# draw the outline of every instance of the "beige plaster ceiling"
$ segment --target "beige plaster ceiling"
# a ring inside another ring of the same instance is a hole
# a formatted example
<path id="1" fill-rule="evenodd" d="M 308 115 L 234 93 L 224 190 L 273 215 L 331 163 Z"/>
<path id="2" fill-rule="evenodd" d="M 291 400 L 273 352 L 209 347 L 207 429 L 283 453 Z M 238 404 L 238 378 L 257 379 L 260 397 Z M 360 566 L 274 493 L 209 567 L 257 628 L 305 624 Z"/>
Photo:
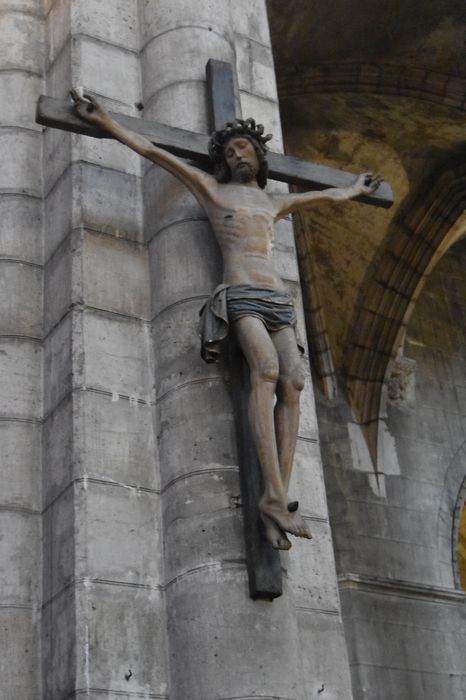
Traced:
<path id="1" fill-rule="evenodd" d="M 355 203 L 321 204 L 310 209 L 303 218 L 326 322 L 330 344 L 337 368 L 344 369 L 352 328 L 378 258 L 397 219 L 429 185 L 430 180 L 453 158 L 466 153 L 466 2 L 455 0 L 402 1 L 344 0 L 268 0 L 272 40 L 278 78 L 281 115 L 287 152 L 355 172 L 373 170 L 392 183 L 395 196 L 395 206 L 386 211 Z"/>
<path id="2" fill-rule="evenodd" d="M 400 63 L 413 63 L 444 72 L 454 72 L 464 75 L 466 58 L 465 28 L 466 12 L 464 0 L 386 0 L 382 2 L 370 0 L 267 0 L 275 58 L 278 70 L 295 67 L 312 66 L 324 62 L 357 61 L 380 61 L 393 60 Z"/>

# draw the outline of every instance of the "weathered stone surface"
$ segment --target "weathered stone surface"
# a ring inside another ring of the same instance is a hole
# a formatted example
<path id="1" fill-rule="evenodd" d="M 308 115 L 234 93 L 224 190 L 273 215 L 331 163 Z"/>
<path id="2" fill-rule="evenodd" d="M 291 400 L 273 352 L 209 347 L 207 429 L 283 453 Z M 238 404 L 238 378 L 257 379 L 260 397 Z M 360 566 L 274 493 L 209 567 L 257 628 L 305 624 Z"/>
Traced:
<path id="1" fill-rule="evenodd" d="M 170 554 L 165 566 L 165 579 L 168 584 L 186 571 L 194 570 L 204 566 L 220 565 L 224 561 L 233 561 L 242 562 L 245 556 L 244 549 L 243 526 L 241 511 L 238 507 L 240 492 L 237 468 L 224 469 L 213 466 L 210 471 L 194 474 L 171 484 L 164 494 L 164 528 L 165 546 Z"/>
<path id="2" fill-rule="evenodd" d="M 268 24 L 266 19 L 264 3 L 260 0 L 236 0 L 231 6 L 232 18 L 235 33 L 242 35 L 268 46 L 270 45 L 270 40 Z"/>
<path id="3" fill-rule="evenodd" d="M 39 555 L 40 527 L 39 514 L 12 509 L 12 510 L 0 510 L 0 525 L 3 533 L 8 533 L 8 537 L 2 537 L 0 544 L 0 574 L 2 582 L 2 605 L 33 605 L 37 598 L 39 583 Z"/>
<path id="4" fill-rule="evenodd" d="M 142 40 L 144 44 L 151 40 L 155 40 L 159 35 L 168 31 L 185 27 L 188 28 L 197 27 L 223 35 L 229 32 L 231 24 L 230 4 L 224 1 L 210 0 L 200 3 L 193 3 L 182 0 L 162 0 L 158 2 L 156 7 L 150 0 L 143 0 L 142 9 L 144 20 L 141 24 Z"/>
<path id="5" fill-rule="evenodd" d="M 466 643 L 464 631 L 464 605 L 449 603 L 439 598 L 433 605 L 435 595 L 430 600 L 404 592 L 400 581 L 399 598 L 395 591 L 391 596 L 377 594 L 377 589 L 373 592 L 344 590 L 342 596 L 346 633 L 350 646 L 351 661 L 357 662 L 353 676 L 356 693 L 361 691 L 362 685 L 367 687 L 371 698 L 381 688 L 381 698 L 391 698 L 395 680 L 400 683 L 399 691 L 402 698 L 417 697 L 446 697 L 445 692 L 451 693 L 450 697 L 461 699 L 460 687 L 464 679 L 464 658 Z M 382 624 L 387 640 L 387 644 L 374 644 L 370 642 L 377 633 Z M 399 669 L 398 679 L 388 672 L 382 669 Z M 383 686 L 384 676 L 388 679 L 388 687 Z M 381 673 L 374 673 L 376 667 Z"/>
<path id="6" fill-rule="evenodd" d="M 76 290 L 77 282 L 74 278 L 76 274 L 76 269 L 81 267 L 79 231 L 70 232 L 53 252 L 46 264 L 44 270 L 44 330 L 45 336 L 61 321 L 70 308 L 72 303 L 76 303 L 80 298 L 79 291 Z"/>
<path id="7" fill-rule="evenodd" d="M 2 6 L 8 11 L 25 12 L 42 17 L 42 6 L 38 8 L 36 0 L 5 0 Z M 43 10 L 44 9 L 54 0 L 43 0 Z"/>
<path id="8" fill-rule="evenodd" d="M 164 229 L 151 241 L 150 254 L 153 278 L 154 277 L 152 308 L 155 315 L 174 302 L 209 294 L 220 281 L 219 258 L 219 252 L 210 229 L 203 221 L 182 221 Z M 165 261 L 167 259 L 177 259 L 178 263 L 175 269 L 168 269 Z"/>
<path id="9" fill-rule="evenodd" d="M 223 379 L 214 380 L 208 379 L 204 382 L 197 382 L 180 387 L 159 398 L 158 407 L 160 412 L 159 427 L 159 450 L 162 472 L 162 488 L 178 476 L 185 476 L 191 472 L 209 471 L 218 467 L 236 465 L 236 456 L 234 452 L 234 425 L 229 395 Z M 189 418 L 192 406 L 202 406 L 202 412 L 198 412 L 195 425 Z M 215 430 L 212 422 L 215 415 Z"/>
<path id="10" fill-rule="evenodd" d="M 79 585 L 76 590 L 77 610 L 80 619 L 85 621 L 77 655 L 77 689 L 95 688 L 89 696 L 96 699 L 101 697 L 110 698 L 143 697 L 168 698 L 168 681 L 165 668 L 166 651 L 166 622 L 163 595 L 160 590 L 134 586 L 128 586 L 97 581 L 84 585 Z M 86 649 L 98 654 L 99 663 L 92 663 L 92 657 L 87 656 Z"/>
<path id="11" fill-rule="evenodd" d="M 150 402 L 152 397 L 152 374 L 149 362 L 150 356 L 150 332 L 147 324 L 138 320 L 88 310 L 84 313 L 83 322 L 84 346 L 85 357 L 84 376 L 85 386 L 111 393 L 122 394 L 136 401 Z"/>
<path id="12" fill-rule="evenodd" d="M 43 611 L 42 632 L 42 674 L 43 694 L 47 697 L 54 698 L 61 698 L 74 692 L 76 677 L 76 648 L 79 643 L 75 633 L 76 625 L 76 608 L 74 587 L 70 587 L 64 591 L 52 601 L 48 602 Z M 81 642 L 86 643 L 85 638 Z"/>
<path id="13" fill-rule="evenodd" d="M 54 2 L 50 9 L 47 20 L 46 28 L 47 50 L 47 58 L 49 66 L 53 63 L 59 54 L 63 51 L 65 44 L 70 42 L 71 1 L 72 0 L 61 0 L 58 2 Z"/>
<path id="14" fill-rule="evenodd" d="M 42 593 L 44 602 L 50 603 L 53 598 L 64 594 L 74 578 L 75 564 L 75 516 L 74 512 L 75 492 L 76 487 L 72 484 L 69 488 L 65 489 L 44 512 L 43 523 L 43 589 Z"/>
<path id="15" fill-rule="evenodd" d="M 2 337 L 0 341 L 0 356 L 2 360 L 0 364 L 0 416 L 37 420 L 41 415 L 41 366 L 42 354 L 40 345 L 35 341 L 28 339 Z"/>
<path id="16" fill-rule="evenodd" d="M 34 124 L 34 111 L 33 106 L 38 98 L 42 87 L 40 77 L 32 73 L 18 71 L 8 72 L 0 72 L 0 92 L 2 99 L 0 106 L 0 123 L 7 125 L 26 125 L 30 128 L 40 130 L 41 126 Z"/>
<path id="17" fill-rule="evenodd" d="M 98 0 L 84 0 L 78 4 L 74 3 L 72 7 L 72 25 L 73 33 L 81 33 L 99 40 L 120 46 L 126 50 L 137 52 L 139 48 L 138 23 L 138 0 L 117 0 L 111 3 L 103 3 Z"/>
<path id="18" fill-rule="evenodd" d="M 44 375 L 45 379 L 44 384 L 44 414 L 46 415 L 57 406 L 64 397 L 71 391 L 73 378 L 71 338 L 72 332 L 72 319 L 70 314 L 63 319 L 59 325 L 55 327 L 47 337 L 44 344 Z"/>
<path id="19" fill-rule="evenodd" d="M 145 217 L 145 240 L 148 242 L 166 227 L 183 220 L 192 220 L 207 221 L 206 215 L 189 190 L 176 180 L 172 175 L 153 164 L 146 166 L 143 184 Z"/>
<path id="20" fill-rule="evenodd" d="M 186 660 L 182 674 L 178 675 L 172 687 L 172 698 L 179 700 L 188 696 L 210 700 L 220 700 L 235 697 L 254 697 L 258 687 L 264 697 L 295 697 L 298 689 L 297 670 L 298 649 L 297 631 L 289 602 L 285 597 L 273 603 L 247 600 L 247 583 L 244 570 L 236 565 L 226 563 L 185 575 L 173 583 L 167 591 L 168 627 L 171 639 L 170 658 L 175 663 L 175 654 L 182 654 Z M 231 663 L 232 655 L 249 659 L 248 665 L 241 663 L 241 674 L 237 665 Z M 278 654 L 283 664 L 276 672 L 271 672 Z M 216 620 L 213 630 L 211 620 Z M 263 645 L 264 637 L 269 641 Z"/>
<path id="21" fill-rule="evenodd" d="M 330 527 L 328 522 L 312 518 L 306 518 L 306 522 L 313 536 L 313 540 L 309 543 L 294 539 L 292 548 L 286 565 L 295 603 L 299 608 L 330 611 L 338 615 L 339 607 L 338 593 L 335 578 L 331 575 L 334 565 Z M 303 516 L 307 515 L 303 509 Z"/>
<path id="22" fill-rule="evenodd" d="M 273 256 L 274 266 L 281 278 L 290 281 L 299 282 L 299 273 L 295 255 L 291 254 L 289 250 L 285 249 L 279 244 L 274 247 Z"/>
<path id="23" fill-rule="evenodd" d="M 70 483 L 73 477 L 73 461 L 74 457 L 73 450 L 74 445 L 73 410 L 73 403 L 76 399 L 76 395 L 70 394 L 52 412 L 45 420 L 43 426 L 43 436 L 42 495 L 44 508 L 48 506 Z"/>
<path id="24" fill-rule="evenodd" d="M 141 176 L 141 168 L 144 163 L 143 159 L 137 154 L 129 150 L 128 148 L 112 139 L 99 139 L 73 134 L 70 135 L 73 149 L 73 159 L 83 161 L 131 175 Z M 67 133 L 55 129 L 51 131 L 55 134 L 62 135 Z"/>
<path id="25" fill-rule="evenodd" d="M 38 639 L 37 621 L 33 612 L 29 609 L 23 609 L 19 608 L 0 608 L 0 623 L 2 631 L 0 638 L 0 655 L 2 666 L 2 684 L 7 693 L 6 698 L 24 698 L 24 700 L 36 700 L 38 683 L 39 669 L 38 657 L 35 652 Z"/>
<path id="26" fill-rule="evenodd" d="M 2 42 L 0 52 L 0 67 L 4 69 L 21 69 L 37 73 L 40 69 L 37 57 L 41 55 L 42 33 L 42 24 L 38 18 L 28 13 L 15 12 L 9 11 L 7 7 L 5 12 L 0 13 L 0 32 L 2 36 Z"/>
<path id="27" fill-rule="evenodd" d="M 148 320 L 150 314 L 149 301 L 149 274 L 147 255 L 147 250 L 136 244 L 106 235 L 87 232 L 84 236 L 82 258 L 84 303 L 95 308 Z"/>
<path id="28" fill-rule="evenodd" d="M 125 485 L 135 486 L 154 490 L 158 489 L 159 475 L 157 469 L 157 448 L 154 440 L 152 407 L 123 399 L 115 395 L 109 396 L 91 392 L 82 392 L 77 399 L 82 404 L 78 409 L 82 417 L 83 427 L 79 442 L 79 451 L 74 458 L 74 468 L 77 474 L 81 475 L 86 472 L 96 478 Z"/>
<path id="29" fill-rule="evenodd" d="M 274 136 L 267 144 L 270 150 L 280 152 L 283 148 L 282 131 L 276 104 L 274 101 L 260 97 L 241 90 L 241 95 L 242 113 L 245 118 L 252 116 L 258 122 L 264 125 L 265 133 L 270 133 Z"/>
<path id="30" fill-rule="evenodd" d="M 41 264 L 42 260 L 42 248 L 40 232 L 42 223 L 42 206 L 39 199 L 26 196 L 2 194 L 0 198 L 0 244 L 3 257 Z"/>
<path id="31" fill-rule="evenodd" d="M 83 35 L 75 37 L 75 58 L 73 64 L 73 73 L 74 85 L 85 85 L 88 90 L 97 94 L 108 97 L 133 110 L 136 103 L 140 101 L 140 87 L 138 58 L 136 54 Z"/>
<path id="32" fill-rule="evenodd" d="M 300 610 L 298 619 L 300 651 L 302 662 L 302 674 L 303 682 L 297 694 L 297 700 L 319 700 L 322 696 L 327 697 L 331 700 L 340 700 L 351 697 L 349 693 L 350 683 L 346 644 L 342 632 L 342 623 L 340 618 L 337 614 L 310 610 Z M 373 700 L 378 696 L 374 694 Z"/>
<path id="33" fill-rule="evenodd" d="M 306 369 L 306 385 L 301 393 L 300 404 L 300 421 L 298 435 L 304 438 L 317 439 L 318 433 L 317 419 L 314 410 L 312 410 L 314 406 L 314 395 L 311 376 L 309 368 Z"/>
<path id="34" fill-rule="evenodd" d="M 72 141 L 72 135 L 68 132 L 58 130 L 44 127 L 43 152 L 43 157 L 44 169 L 46 173 L 45 192 L 45 196 L 48 196 L 59 179 L 71 164 L 72 156 L 72 151 L 71 147 Z"/>
<path id="35" fill-rule="evenodd" d="M 219 365 L 213 363 L 207 367 L 200 354 L 200 339 L 198 335 L 199 313 L 205 298 L 196 298 L 182 301 L 166 308 L 153 321 L 153 335 L 155 339 L 163 334 L 166 340 L 159 348 L 155 358 L 156 368 L 156 390 L 158 395 L 162 395 L 183 383 L 190 382 L 209 377 L 215 378 L 225 373 L 227 359 Z M 224 351 L 227 353 L 227 343 Z"/>
<path id="36" fill-rule="evenodd" d="M 38 457 L 41 447 L 41 433 L 40 426 L 35 423 L 8 421 L 0 421 L 0 443 L 2 447 L 0 454 L 0 472 L 2 476 L 2 488 L 1 503 L 8 506 L 37 510 L 41 508 L 40 497 L 40 471 L 38 467 Z"/>
<path id="37" fill-rule="evenodd" d="M 79 183 L 76 194 L 77 199 L 76 206 L 79 211 L 79 222 L 87 228 L 136 241 L 142 241 L 141 195 L 139 177 L 108 169 L 104 170 L 90 164 L 82 164 L 77 166 L 79 174 Z"/>
<path id="38" fill-rule="evenodd" d="M 270 48 L 251 40 L 249 38 L 237 35 L 235 39 L 237 69 L 238 73 L 240 90 L 253 93 L 259 96 L 272 100 L 277 101 L 277 95 L 275 77 L 272 54 Z"/>
<path id="39" fill-rule="evenodd" d="M 300 543 L 286 564 L 285 596 L 273 604 L 251 602 L 247 589 L 234 427 L 225 367 L 208 367 L 200 362 L 196 329 L 198 308 L 221 277 L 220 259 L 205 217 L 192 197 L 155 167 L 145 168 L 144 201 L 141 190 L 141 160 L 118 144 L 42 131 L 35 124 L 32 130 L 2 131 L 5 147 L 18 153 L 18 166 L 0 168 L 0 185 L 45 196 L 45 224 L 41 232 L 38 208 L 28 204 L 21 217 L 11 198 L 0 200 L 0 207 L 10 207 L 7 220 L 0 217 L 0 243 L 6 242 L 5 256 L 42 263 L 40 236 L 44 235 L 45 275 L 44 363 L 35 361 L 16 344 L 0 364 L 0 409 L 39 419 L 43 413 L 43 574 L 42 609 L 43 697 L 52 700 L 84 694 L 92 698 L 168 697 L 178 700 L 214 700 L 260 696 L 306 700 L 295 604 L 322 609 L 333 600 L 331 553 L 315 439 L 312 391 L 303 402 L 302 433 L 294 478 L 304 514 L 318 519 L 323 577 Z M 271 131 L 278 122 L 274 93 L 264 3 L 255 0 L 239 8 L 227 0 L 99 3 L 95 0 L 43 1 L 48 37 L 45 92 L 65 98 L 71 85 L 83 84 L 116 110 L 137 115 L 142 93 L 147 99 L 145 116 L 205 132 L 208 128 L 204 70 L 207 57 L 232 60 L 237 51 L 244 116 L 254 115 Z M 9 505 L 39 508 L 37 424 L 1 421 L 0 430 L 10 483 L 4 492 Z M 39 82 L 20 72 L 15 80 L 0 77 L 9 96 L 24 88 L 25 99 L 0 107 L 0 117 L 25 125 Z M 24 319 L 40 333 L 41 290 L 19 276 L 5 280 L 5 293 L 20 300 L 27 290 L 31 298 L 23 306 Z M 277 262 L 295 297 L 299 292 L 288 221 L 277 235 Z M 26 688 L 13 685 L 15 699 L 38 700 L 38 677 Z M 22 22 L 23 37 L 8 49 L 18 64 L 29 58 L 19 50 L 29 42 Z M 40 528 L 35 528 L 27 577 L 38 560 Z M 8 332 L 15 316 L 9 301 L 0 315 Z M 342 640 L 338 627 L 318 631 L 326 649 L 329 636 Z M 22 553 L 30 532 L 10 528 Z M 13 591 L 17 562 L 11 558 L 10 584 Z M 171 609 L 168 631 L 165 616 L 165 596 Z M 170 642 L 172 669 L 168 669 L 166 643 Z M 23 331 L 22 315 L 13 332 Z M 36 72 L 43 70 L 36 54 Z M 317 672 L 309 665 L 306 678 Z M 16 244 L 20 234 L 28 245 Z M 9 352 L 9 339 L 0 343 Z M 139 38 L 144 47 L 139 61 Z"/>
<path id="40" fill-rule="evenodd" d="M 75 488 L 76 510 L 76 546 L 79 553 L 76 562 L 75 576 L 79 577 L 88 576 L 99 579 L 124 583 L 151 586 L 156 585 L 160 579 L 162 567 L 162 548 L 159 528 L 158 505 L 158 495 L 131 486 L 110 484 L 85 477 Z M 148 534 L 142 538 L 141 533 Z"/>
<path id="41" fill-rule="evenodd" d="M 41 151 L 40 132 L 16 127 L 5 127 L 0 130 L 0 154 L 4 154 L 0 159 L 0 191 L 8 193 L 28 194 L 37 197 L 41 197 L 41 161 L 40 157 Z M 6 157 L 6 153 L 16 153 L 14 158 Z"/>
<path id="42" fill-rule="evenodd" d="M 73 213 L 72 202 L 73 172 L 72 168 L 67 168 L 45 198 L 44 253 L 44 257 L 46 261 L 71 231 Z"/>
<path id="43" fill-rule="evenodd" d="M 42 188 L 41 153 L 42 130 L 34 121 L 35 103 L 42 85 L 43 33 L 40 3 L 20 0 L 1 3 L 0 18 L 0 296 L 0 479 L 2 486 L 0 513 L 0 694 L 9 699 L 37 700 L 40 692 L 41 520 L 40 484 L 41 480 L 42 350 L 40 342 L 42 334 Z"/>
<path id="44" fill-rule="evenodd" d="M 161 123 L 169 122 L 171 126 L 189 130 L 199 133 L 205 133 L 208 128 L 209 117 L 208 112 L 208 106 L 205 96 L 205 86 L 201 78 L 177 82 L 157 88 L 152 94 L 145 95 L 146 108 L 144 112 L 144 117 Z M 191 113 L 179 109 L 179 103 L 185 101 L 190 104 L 197 118 L 193 120 Z"/>
<path id="45" fill-rule="evenodd" d="M 62 99 L 69 99 L 69 95 L 70 85 L 73 85 L 72 74 L 72 41 L 65 41 L 62 48 L 58 53 L 48 69 L 47 74 L 47 94 Z M 57 3 L 57 7 L 61 4 L 62 3 Z"/>
<path id="46" fill-rule="evenodd" d="M 35 266 L 19 262 L 0 260 L 0 297 L 2 301 L 0 308 L 0 325 L 2 333 L 15 335 L 41 337 L 42 270 Z"/>
<path id="47" fill-rule="evenodd" d="M 148 101 L 154 96 L 156 92 L 176 82 L 183 81 L 205 81 L 205 64 L 209 56 L 214 56 L 219 60 L 229 61 L 232 56 L 232 47 L 228 38 L 203 28 L 192 27 L 181 27 L 174 31 L 170 31 L 157 37 L 147 43 L 142 53 L 142 68 L 145 73 L 144 88 L 144 98 Z M 177 61 L 167 61 L 166 56 L 177 55 Z M 148 66 L 163 66 L 163 70 L 155 71 Z M 200 47 L 207 59 L 203 62 L 199 54 Z M 179 51 L 179 45 L 183 45 L 183 52 Z"/>
<path id="48" fill-rule="evenodd" d="M 320 449 L 317 443 L 298 437 L 294 463 L 290 486 L 290 493 L 299 500 L 301 512 L 306 515 L 326 519 L 328 514 L 325 503 L 326 497 L 322 469 Z"/>

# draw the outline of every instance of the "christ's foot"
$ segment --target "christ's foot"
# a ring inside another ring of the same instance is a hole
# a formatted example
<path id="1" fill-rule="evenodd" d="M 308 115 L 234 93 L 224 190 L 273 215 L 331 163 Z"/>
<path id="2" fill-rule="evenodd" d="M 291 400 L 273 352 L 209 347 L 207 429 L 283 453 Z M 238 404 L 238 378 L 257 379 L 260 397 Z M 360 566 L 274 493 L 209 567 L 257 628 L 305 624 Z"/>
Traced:
<path id="1" fill-rule="evenodd" d="M 261 519 L 264 525 L 265 531 L 265 538 L 274 549 L 283 550 L 289 550 L 291 547 L 291 543 L 284 532 L 279 528 L 275 521 L 270 518 L 263 513 L 261 513 Z"/>
<path id="2" fill-rule="evenodd" d="M 301 537 L 311 539 L 312 537 L 302 517 L 296 512 L 289 512 L 288 508 L 281 505 L 275 502 L 269 502 L 263 499 L 259 505 L 261 513 L 273 521 L 282 531 L 287 532 L 297 537 Z"/>

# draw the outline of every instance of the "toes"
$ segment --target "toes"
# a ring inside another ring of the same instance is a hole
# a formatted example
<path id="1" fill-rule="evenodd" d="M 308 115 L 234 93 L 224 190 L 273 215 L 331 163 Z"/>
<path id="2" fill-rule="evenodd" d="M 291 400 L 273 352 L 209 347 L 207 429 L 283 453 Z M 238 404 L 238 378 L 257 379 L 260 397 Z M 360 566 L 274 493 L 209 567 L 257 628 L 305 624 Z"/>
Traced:
<path id="1" fill-rule="evenodd" d="M 278 548 L 285 551 L 290 549 L 291 547 L 291 543 L 286 536 L 283 535 L 283 536 L 279 538 L 278 543 Z"/>

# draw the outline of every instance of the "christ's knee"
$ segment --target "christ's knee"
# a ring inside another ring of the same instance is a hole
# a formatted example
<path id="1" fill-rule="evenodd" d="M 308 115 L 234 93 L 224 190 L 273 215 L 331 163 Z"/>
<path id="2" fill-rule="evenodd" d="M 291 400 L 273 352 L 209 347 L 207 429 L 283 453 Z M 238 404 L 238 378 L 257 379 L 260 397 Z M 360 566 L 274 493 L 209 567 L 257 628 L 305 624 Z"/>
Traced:
<path id="1" fill-rule="evenodd" d="M 251 382 L 254 387 L 260 384 L 266 383 L 275 387 L 279 377 L 279 368 L 277 360 L 270 358 L 265 358 L 260 361 L 257 367 L 253 368 L 251 372 Z"/>
<path id="2" fill-rule="evenodd" d="M 304 387 L 305 383 L 305 376 L 302 367 L 296 366 L 289 372 L 280 376 L 279 381 L 277 394 L 278 394 L 280 400 L 284 403 L 294 403 L 299 401 L 300 394 Z"/>

